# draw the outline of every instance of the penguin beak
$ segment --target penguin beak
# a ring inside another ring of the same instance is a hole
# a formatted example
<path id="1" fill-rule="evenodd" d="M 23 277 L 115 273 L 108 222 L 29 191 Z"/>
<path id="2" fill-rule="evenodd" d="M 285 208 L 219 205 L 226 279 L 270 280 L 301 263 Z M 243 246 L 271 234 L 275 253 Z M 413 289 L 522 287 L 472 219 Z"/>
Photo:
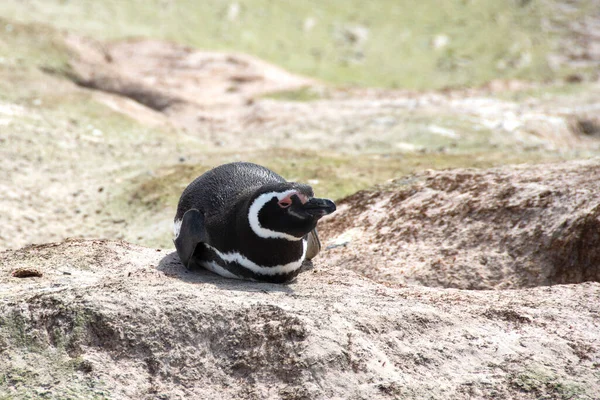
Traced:
<path id="1" fill-rule="evenodd" d="M 304 211 L 313 217 L 319 218 L 326 215 L 333 213 L 336 209 L 335 203 L 328 199 L 314 198 L 310 198 L 307 202 L 303 204 Z"/>

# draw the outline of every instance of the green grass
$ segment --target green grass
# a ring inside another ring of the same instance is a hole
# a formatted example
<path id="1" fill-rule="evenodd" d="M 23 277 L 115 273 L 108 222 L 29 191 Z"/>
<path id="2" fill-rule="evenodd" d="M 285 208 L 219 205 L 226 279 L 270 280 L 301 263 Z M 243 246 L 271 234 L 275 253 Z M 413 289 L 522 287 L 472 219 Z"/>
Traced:
<path id="1" fill-rule="evenodd" d="M 427 169 L 439 169 L 459 167 L 476 167 L 483 168 L 511 163 L 538 162 L 557 159 L 557 155 L 549 155 L 538 152 L 526 153 L 511 153 L 507 151 L 463 153 L 451 154 L 447 153 L 363 154 L 348 155 L 306 151 L 294 151 L 287 149 L 273 149 L 267 152 L 227 153 L 207 155 L 201 164 L 177 164 L 159 167 L 149 173 L 145 173 L 123 182 L 119 191 L 106 205 L 106 210 L 113 218 L 126 220 L 129 224 L 123 239 L 145 246 L 171 248 L 172 244 L 170 232 L 172 220 L 182 191 L 192 180 L 214 166 L 237 160 L 257 162 L 275 171 L 288 180 L 307 183 L 313 187 L 316 196 L 334 199 L 340 199 L 363 189 L 378 187 L 388 188 L 387 181 Z"/>
<path id="2" fill-rule="evenodd" d="M 540 154 L 512 155 L 503 152 L 489 153 L 447 154 L 443 153 L 381 154 L 346 155 L 317 153 L 310 151 L 295 151 L 287 149 L 274 149 L 267 152 L 259 152 L 240 154 L 223 154 L 207 159 L 206 164 L 197 165 L 181 164 L 163 167 L 153 171 L 152 175 L 143 174 L 133 179 L 125 186 L 132 189 L 125 191 L 126 201 L 135 210 L 149 209 L 154 210 L 170 209 L 174 210 L 183 189 L 195 178 L 214 166 L 234 160 L 241 160 L 259 163 L 275 171 L 288 180 L 312 184 L 317 196 L 338 199 L 389 180 L 402 177 L 408 174 L 426 169 L 440 169 L 458 167 L 478 167 L 483 168 L 509 163 L 542 161 L 545 157 Z"/>
<path id="3" fill-rule="evenodd" d="M 262 97 L 276 100 L 289 101 L 302 102 L 306 102 L 323 99 L 327 96 L 317 91 L 313 88 L 306 87 L 300 89 L 275 92 L 266 94 Z"/>
<path id="4" fill-rule="evenodd" d="M 594 91 L 590 89 L 590 85 L 586 83 L 575 83 L 573 84 L 566 84 L 551 86 L 546 86 L 515 91 L 500 92 L 495 96 L 501 99 L 520 102 L 530 98 L 547 99 L 551 101 L 556 101 L 556 99 L 572 96 L 580 96 Z"/>
<path id="5" fill-rule="evenodd" d="M 539 369 L 530 369 L 518 374 L 512 375 L 509 380 L 510 385 L 521 392 L 528 393 L 538 398 L 566 399 L 587 399 L 592 397 L 587 396 L 585 388 L 581 383 L 568 380 L 557 376 L 545 370 Z"/>
<path id="6" fill-rule="evenodd" d="M 43 25 L 18 23 L 5 19 L 0 13 L 0 65 L 6 68 L 11 67 L 27 68 L 29 67 L 54 69 L 52 70 L 63 71 L 68 69 L 68 62 L 69 54 L 60 34 L 57 30 Z"/>
<path id="7" fill-rule="evenodd" d="M 240 51 L 256 55 L 297 73 L 308 75 L 338 85 L 420 88 L 418 89 L 477 85 L 495 78 L 517 78 L 543 80 L 558 75 L 547 66 L 546 55 L 553 46 L 553 37 L 541 29 L 541 22 L 550 12 L 538 1 L 452 0 L 444 2 L 425 0 L 419 2 L 391 0 L 366 2 L 359 0 L 301 0 L 286 2 L 267 0 L 241 0 L 237 1 L 209 0 L 202 1 L 192 0 L 112 0 L 96 1 L 34 0 L 26 2 L 15 0 L 3 0 L 0 4 L 0 15 L 20 21 L 45 23 L 100 39 L 119 39 L 129 37 L 147 37 L 171 40 L 203 49 Z M 233 4 L 239 4 L 237 15 L 233 17 Z"/>

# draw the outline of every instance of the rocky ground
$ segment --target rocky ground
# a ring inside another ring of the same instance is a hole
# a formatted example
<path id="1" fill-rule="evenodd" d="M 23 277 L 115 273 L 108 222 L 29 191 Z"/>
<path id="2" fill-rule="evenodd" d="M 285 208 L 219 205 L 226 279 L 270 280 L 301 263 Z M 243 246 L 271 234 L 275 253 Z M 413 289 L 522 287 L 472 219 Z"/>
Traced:
<path id="1" fill-rule="evenodd" d="M 518 399 L 594 399 L 600 397 L 599 368 L 600 285 L 595 282 L 515 290 L 481 291 L 381 285 L 343 268 L 332 267 L 323 257 L 288 286 L 221 279 L 209 273 L 187 273 L 170 250 L 144 248 L 123 242 L 74 240 L 56 244 L 36 245 L 0 254 L 0 353 L 1 395 L 7 398 L 112 398 L 183 399 L 187 398 L 294 399 L 382 399 L 386 398 L 431 399 L 513 398 Z"/>
<path id="2" fill-rule="evenodd" d="M 596 159 L 592 161 L 533 165 L 485 170 L 461 169 L 445 171 L 430 171 L 406 177 L 371 190 L 365 190 L 342 200 L 334 217 L 321 224 L 321 233 L 328 239 L 325 257 L 335 265 L 350 268 L 377 281 L 468 289 L 508 289 L 600 280 L 600 161 Z"/>
<path id="3" fill-rule="evenodd" d="M 0 252 L 0 354 L 2 358 L 0 395 L 9 398 L 160 398 L 322 399 L 433 398 L 594 399 L 600 397 L 600 297 L 598 187 L 599 160 L 482 170 L 466 169 L 422 173 L 353 195 L 341 201 L 339 210 L 320 225 L 325 249 L 292 284 L 282 285 L 227 280 L 206 272 L 187 272 L 172 249 L 146 248 L 118 241 L 76 239 Z"/>

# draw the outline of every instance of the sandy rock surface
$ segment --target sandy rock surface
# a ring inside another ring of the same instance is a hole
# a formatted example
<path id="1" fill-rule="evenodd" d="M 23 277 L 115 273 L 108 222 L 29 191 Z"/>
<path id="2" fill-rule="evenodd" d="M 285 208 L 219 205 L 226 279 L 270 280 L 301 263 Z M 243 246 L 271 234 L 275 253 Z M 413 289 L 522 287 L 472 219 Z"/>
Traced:
<path id="1" fill-rule="evenodd" d="M 321 225 L 321 232 L 327 239 L 325 257 L 334 265 L 350 268 L 364 275 L 383 282 L 411 283 L 467 289 L 501 289 L 600 280 L 600 163 L 597 159 L 556 164 L 527 165 L 486 170 L 464 169 L 425 172 L 396 181 L 377 190 L 360 192 L 339 202 L 339 211 Z"/>
<path id="2" fill-rule="evenodd" d="M 599 370 L 600 284 L 592 283 L 503 291 L 470 291 L 416 287 L 388 287 L 319 261 L 289 286 L 225 280 L 208 273 L 187 273 L 170 250 L 141 248 L 123 242 L 74 240 L 55 244 L 39 245 L 0 254 L 0 374 L 9 385 L 2 385 L 0 395 L 11 397 L 29 394 L 51 398 L 139 398 L 156 399 L 211 398 L 272 399 L 481 398 L 570 398 L 591 399 L 600 397 Z"/>

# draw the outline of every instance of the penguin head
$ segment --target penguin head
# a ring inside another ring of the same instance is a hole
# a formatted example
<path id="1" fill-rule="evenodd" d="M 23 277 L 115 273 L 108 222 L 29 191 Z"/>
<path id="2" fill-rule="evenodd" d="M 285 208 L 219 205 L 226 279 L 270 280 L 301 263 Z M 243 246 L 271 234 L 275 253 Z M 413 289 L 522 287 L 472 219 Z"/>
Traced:
<path id="1" fill-rule="evenodd" d="M 312 188 L 307 185 L 289 182 L 263 186 L 253 194 L 248 211 L 248 220 L 254 233 L 263 238 L 278 238 L 296 241 L 301 239 L 316 227 L 318 219 L 335 211 L 336 207 L 332 201 L 327 199 L 315 198 Z"/>

